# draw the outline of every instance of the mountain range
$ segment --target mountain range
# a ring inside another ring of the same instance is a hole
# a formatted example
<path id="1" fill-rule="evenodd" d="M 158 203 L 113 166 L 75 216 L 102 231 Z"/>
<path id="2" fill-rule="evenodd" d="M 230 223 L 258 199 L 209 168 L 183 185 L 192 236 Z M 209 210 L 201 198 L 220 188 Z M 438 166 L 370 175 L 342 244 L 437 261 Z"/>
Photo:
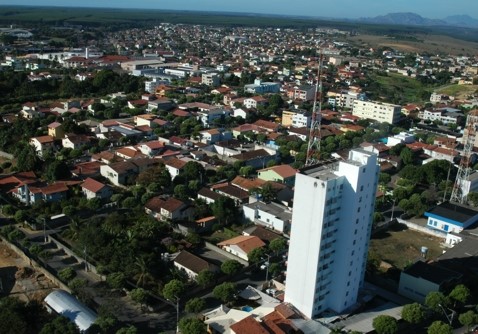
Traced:
<path id="1" fill-rule="evenodd" d="M 478 20 L 473 18 L 468 15 L 459 15 L 449 16 L 442 19 L 433 19 L 425 18 L 415 13 L 391 13 L 381 16 L 362 18 L 358 19 L 359 22 L 377 24 L 391 24 L 402 25 L 425 26 L 448 26 L 472 28 L 478 28 Z"/>

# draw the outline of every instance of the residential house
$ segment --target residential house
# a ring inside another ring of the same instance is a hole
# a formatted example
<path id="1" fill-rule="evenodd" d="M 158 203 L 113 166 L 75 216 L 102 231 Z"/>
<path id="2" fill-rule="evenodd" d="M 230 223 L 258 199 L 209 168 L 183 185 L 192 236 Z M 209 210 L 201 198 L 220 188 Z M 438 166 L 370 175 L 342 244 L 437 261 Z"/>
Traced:
<path id="1" fill-rule="evenodd" d="M 276 161 L 276 154 L 269 154 L 269 152 L 264 149 L 254 150 L 240 153 L 229 157 L 234 161 L 242 161 L 245 166 L 250 166 L 256 169 L 261 168 L 265 168 L 269 161 Z"/>
<path id="2" fill-rule="evenodd" d="M 85 135 L 69 134 L 67 134 L 62 140 L 62 145 L 64 148 L 79 149 L 91 143 L 91 138 Z"/>
<path id="3" fill-rule="evenodd" d="M 293 90 L 292 96 L 290 96 L 293 100 L 310 101 L 314 100 L 315 90 L 316 92 L 316 87 L 312 85 L 301 85 Z"/>
<path id="4" fill-rule="evenodd" d="M 217 244 L 217 246 L 230 253 L 248 262 L 248 254 L 253 250 L 257 248 L 264 247 L 265 243 L 257 237 L 253 236 L 239 236 L 234 238 L 223 241 Z"/>
<path id="5" fill-rule="evenodd" d="M 98 198 L 103 199 L 109 199 L 113 193 L 111 187 L 93 179 L 89 177 L 81 184 L 82 191 L 83 193 L 86 197 L 88 199 Z"/>
<path id="6" fill-rule="evenodd" d="M 292 216 L 292 211 L 287 207 L 277 203 L 272 202 L 270 203 L 265 203 L 260 201 L 248 204 L 242 206 L 244 217 L 250 221 L 282 233 L 289 233 Z"/>
<path id="7" fill-rule="evenodd" d="M 44 136 L 34 137 L 30 139 L 30 144 L 34 146 L 36 152 L 39 157 L 42 157 L 44 153 L 48 150 L 55 150 L 54 139 L 52 136 L 46 135 L 48 136 Z"/>
<path id="8" fill-rule="evenodd" d="M 150 215 L 159 220 L 164 221 L 189 220 L 192 216 L 194 211 L 192 207 L 186 204 L 182 201 L 172 197 L 165 199 L 158 197 L 154 197 L 145 204 L 145 212 Z"/>
<path id="9" fill-rule="evenodd" d="M 138 171 L 138 167 L 134 163 L 130 162 L 116 162 L 109 165 L 104 165 L 100 167 L 100 174 L 104 177 L 108 179 L 113 185 L 119 186 L 128 184 L 133 181 Z"/>
<path id="10" fill-rule="evenodd" d="M 237 206 L 243 203 L 247 203 L 249 200 L 249 196 L 248 192 L 241 189 L 232 185 L 228 182 L 223 182 L 225 183 L 214 184 L 216 185 L 211 186 L 211 190 L 212 190 L 221 195 L 228 197 L 232 199 L 236 202 Z"/>
<path id="11" fill-rule="evenodd" d="M 283 183 L 290 186 L 293 186 L 295 182 L 295 177 L 297 170 L 289 165 L 279 165 L 259 170 L 258 171 L 258 178 L 265 181 L 271 181 Z"/>
<path id="12" fill-rule="evenodd" d="M 165 166 L 169 173 L 170 173 L 172 180 L 180 173 L 186 164 L 187 162 L 174 157 L 163 160 Z"/>
<path id="13" fill-rule="evenodd" d="M 153 157 L 158 155 L 166 149 L 164 142 L 158 141 L 150 141 L 143 143 L 139 144 L 138 148 L 141 152 L 143 154 L 150 157 Z"/>
<path id="14" fill-rule="evenodd" d="M 64 137 L 65 136 L 64 129 L 62 124 L 58 122 L 53 122 L 48 125 L 48 135 L 54 138 L 55 139 L 60 139 Z"/>
<path id="15" fill-rule="evenodd" d="M 184 271 L 188 276 L 191 279 L 195 280 L 201 271 L 206 271 L 217 272 L 219 268 L 200 257 L 193 254 L 187 251 L 183 250 L 176 257 L 173 262 L 174 266 L 180 270 Z"/>
<path id="16" fill-rule="evenodd" d="M 268 100 L 262 96 L 255 96 L 253 97 L 244 99 L 243 104 L 246 108 L 250 109 L 252 108 L 256 109 L 260 106 L 265 106 L 268 102 Z"/>
<path id="17" fill-rule="evenodd" d="M 274 122 L 263 120 L 258 120 L 252 124 L 258 127 L 258 128 L 268 132 L 275 132 L 280 128 L 280 124 Z"/>
<path id="18" fill-rule="evenodd" d="M 232 112 L 232 110 L 231 109 L 221 108 L 214 108 L 216 109 L 211 109 L 197 112 L 197 119 L 201 121 L 203 125 L 203 126 L 207 128 L 211 126 L 215 120 L 221 120 L 222 123 L 224 119 L 224 118 L 230 116 Z"/>
<path id="19" fill-rule="evenodd" d="M 259 79 L 255 79 L 254 83 L 252 84 L 248 84 L 244 86 L 244 91 L 248 92 L 249 93 L 261 94 L 266 93 L 278 93 L 280 90 L 280 83 L 272 82 L 263 82 Z"/>
<path id="20" fill-rule="evenodd" d="M 207 204 L 210 204 L 215 202 L 215 200 L 216 200 L 222 196 L 222 195 L 208 188 L 204 187 L 198 191 L 198 199 L 204 200 Z"/>
<path id="21" fill-rule="evenodd" d="M 213 144 L 219 141 L 224 141 L 231 140 L 232 138 L 232 134 L 230 131 L 222 129 L 215 128 L 213 129 L 205 130 L 200 132 L 201 140 L 199 140 L 203 143 L 208 144 Z"/>

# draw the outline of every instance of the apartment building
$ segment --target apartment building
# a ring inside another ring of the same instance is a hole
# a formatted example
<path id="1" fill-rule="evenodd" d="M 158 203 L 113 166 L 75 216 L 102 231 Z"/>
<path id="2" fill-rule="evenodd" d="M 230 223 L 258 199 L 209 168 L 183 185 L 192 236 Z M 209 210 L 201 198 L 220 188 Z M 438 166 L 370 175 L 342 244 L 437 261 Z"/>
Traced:
<path id="1" fill-rule="evenodd" d="M 379 102 L 371 101 L 367 101 L 355 100 L 353 106 L 352 114 L 363 119 L 367 119 L 374 120 L 380 122 L 386 122 L 391 124 L 395 124 L 400 120 L 401 114 L 401 106 L 397 105 Z"/>
<path id="2" fill-rule="evenodd" d="M 285 301 L 292 304 L 307 317 L 312 318 L 329 309 L 339 313 L 345 311 L 355 305 L 359 290 L 363 283 L 366 266 L 369 242 L 371 232 L 379 167 L 376 154 L 360 149 L 351 150 L 347 160 L 329 162 L 303 168 L 296 176 L 295 190 L 290 239 L 285 296 Z"/>

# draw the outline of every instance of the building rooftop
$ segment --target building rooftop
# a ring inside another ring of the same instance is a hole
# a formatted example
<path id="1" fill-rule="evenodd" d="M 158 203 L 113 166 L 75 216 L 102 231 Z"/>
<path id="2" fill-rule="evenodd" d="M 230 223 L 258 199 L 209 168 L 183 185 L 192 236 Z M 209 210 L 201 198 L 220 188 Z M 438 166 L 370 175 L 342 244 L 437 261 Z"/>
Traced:
<path id="1" fill-rule="evenodd" d="M 417 261 L 412 265 L 405 270 L 404 273 L 417 278 L 421 278 L 439 285 L 443 283 L 451 280 L 460 278 L 461 274 L 451 270 L 444 268 L 440 266 L 435 263 L 426 263 L 422 261 Z"/>
<path id="2" fill-rule="evenodd" d="M 450 219 L 451 220 L 456 221 L 460 223 L 463 223 L 478 215 L 478 211 L 466 206 L 454 203 L 448 202 L 443 202 L 425 213 L 426 216 L 430 215 L 434 215 Z"/>

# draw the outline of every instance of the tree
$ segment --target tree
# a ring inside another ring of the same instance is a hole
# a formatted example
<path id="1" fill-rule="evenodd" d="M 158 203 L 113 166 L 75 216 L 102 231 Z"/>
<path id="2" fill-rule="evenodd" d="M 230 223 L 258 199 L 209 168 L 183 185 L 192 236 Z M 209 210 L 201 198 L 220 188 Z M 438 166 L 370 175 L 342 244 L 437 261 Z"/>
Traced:
<path id="1" fill-rule="evenodd" d="M 233 283 L 229 282 L 225 282 L 215 287 L 213 291 L 213 296 L 218 299 L 225 303 L 231 301 L 234 296 L 236 292 L 236 285 Z"/>
<path id="2" fill-rule="evenodd" d="M 198 273 L 196 280 L 198 284 L 199 285 L 204 288 L 212 284 L 215 280 L 215 274 L 212 272 L 206 269 L 205 269 Z"/>
<path id="3" fill-rule="evenodd" d="M 76 276 L 76 271 L 71 267 L 68 267 L 61 269 L 58 273 L 59 278 L 63 281 L 68 283 L 70 281 Z"/>
<path id="4" fill-rule="evenodd" d="M 68 167 L 64 161 L 63 161 L 56 160 L 49 164 L 48 165 L 45 174 L 46 179 L 51 182 L 58 180 L 64 179 L 68 178 L 71 174 Z"/>
<path id="5" fill-rule="evenodd" d="M 184 292 L 185 288 L 184 283 L 179 280 L 175 279 L 174 279 L 169 282 L 165 284 L 162 292 L 164 297 L 165 298 L 169 300 L 176 301 L 176 298 L 180 298 L 178 297 Z"/>
<path id="6" fill-rule="evenodd" d="M 193 313 L 198 313 L 204 309 L 206 305 L 205 301 L 203 299 L 196 297 L 187 301 L 185 308 L 186 312 Z"/>
<path id="7" fill-rule="evenodd" d="M 211 205 L 213 213 L 220 223 L 227 225 L 233 222 L 237 218 L 238 214 L 238 210 L 233 199 L 229 198 L 230 197 L 221 196 Z"/>
<path id="8" fill-rule="evenodd" d="M 79 334 L 80 332 L 78 328 L 75 324 L 65 317 L 61 316 L 58 316 L 53 320 L 45 325 L 40 332 L 40 334 L 54 334 L 58 333 L 67 334 Z"/>
<path id="9" fill-rule="evenodd" d="M 453 332 L 453 328 L 449 325 L 441 321 L 435 321 L 428 327 L 427 334 L 452 334 Z"/>
<path id="10" fill-rule="evenodd" d="M 264 247 L 258 247 L 249 252 L 247 256 L 248 256 L 248 262 L 251 263 L 258 263 L 264 259 L 266 251 Z"/>
<path id="11" fill-rule="evenodd" d="M 187 186 L 182 184 L 181 184 L 174 186 L 174 196 L 179 199 L 183 200 L 187 200 L 189 197 L 189 190 Z"/>
<path id="12" fill-rule="evenodd" d="M 196 318 L 184 318 L 179 321 L 179 328 L 181 333 L 186 334 L 205 334 L 207 333 L 206 328 L 206 324 L 200 320 Z"/>
<path id="13" fill-rule="evenodd" d="M 276 254 L 278 254 L 284 252 L 287 248 L 287 240 L 284 238 L 280 237 L 271 241 L 268 248 Z"/>
<path id="14" fill-rule="evenodd" d="M 394 334 L 398 332 L 398 325 L 397 321 L 394 317 L 387 315 L 380 315 L 373 319 L 373 324 L 372 322 L 373 327 L 377 333 L 378 334 Z"/>
<path id="15" fill-rule="evenodd" d="M 142 288 L 136 288 L 131 291 L 130 295 L 133 301 L 134 301 L 142 306 L 143 305 L 146 303 L 147 299 L 148 296 L 146 291 Z"/>
<path id="16" fill-rule="evenodd" d="M 478 192 L 469 192 L 467 196 L 467 200 L 474 206 L 478 206 Z"/>
<path id="17" fill-rule="evenodd" d="M 469 327 L 473 325 L 478 323 L 478 316 L 476 313 L 471 310 L 459 315 L 458 319 L 459 321 L 462 325 L 467 327 L 467 332 L 469 331 Z"/>
<path id="18" fill-rule="evenodd" d="M 108 275 L 107 274 L 106 280 L 107 284 L 113 289 L 121 289 L 125 287 L 126 283 L 126 278 L 123 272 L 116 272 Z"/>
<path id="19" fill-rule="evenodd" d="M 131 326 L 125 327 L 122 328 L 117 331 L 116 330 L 116 334 L 137 334 L 138 332 L 137 328 L 132 325 Z"/>
<path id="20" fill-rule="evenodd" d="M 447 299 L 443 293 L 433 291 L 435 292 L 430 292 L 426 297 L 425 301 L 425 305 L 435 312 L 441 312 L 441 307 L 440 305 L 444 306 L 448 304 L 448 300 Z"/>
<path id="21" fill-rule="evenodd" d="M 452 299 L 461 303 L 464 304 L 468 301 L 471 295 L 469 288 L 462 284 L 459 284 L 452 290 L 448 296 Z"/>
<path id="22" fill-rule="evenodd" d="M 236 260 L 232 259 L 224 261 L 221 266 L 221 270 L 224 274 L 229 275 L 234 275 L 238 273 L 243 267 L 243 265 L 239 262 Z"/>
<path id="23" fill-rule="evenodd" d="M 422 306 L 420 304 L 416 303 L 411 303 L 413 304 L 408 304 L 403 307 L 402 312 L 402 318 L 407 322 L 411 324 L 417 324 L 423 321 L 424 319 L 425 313 Z"/>

